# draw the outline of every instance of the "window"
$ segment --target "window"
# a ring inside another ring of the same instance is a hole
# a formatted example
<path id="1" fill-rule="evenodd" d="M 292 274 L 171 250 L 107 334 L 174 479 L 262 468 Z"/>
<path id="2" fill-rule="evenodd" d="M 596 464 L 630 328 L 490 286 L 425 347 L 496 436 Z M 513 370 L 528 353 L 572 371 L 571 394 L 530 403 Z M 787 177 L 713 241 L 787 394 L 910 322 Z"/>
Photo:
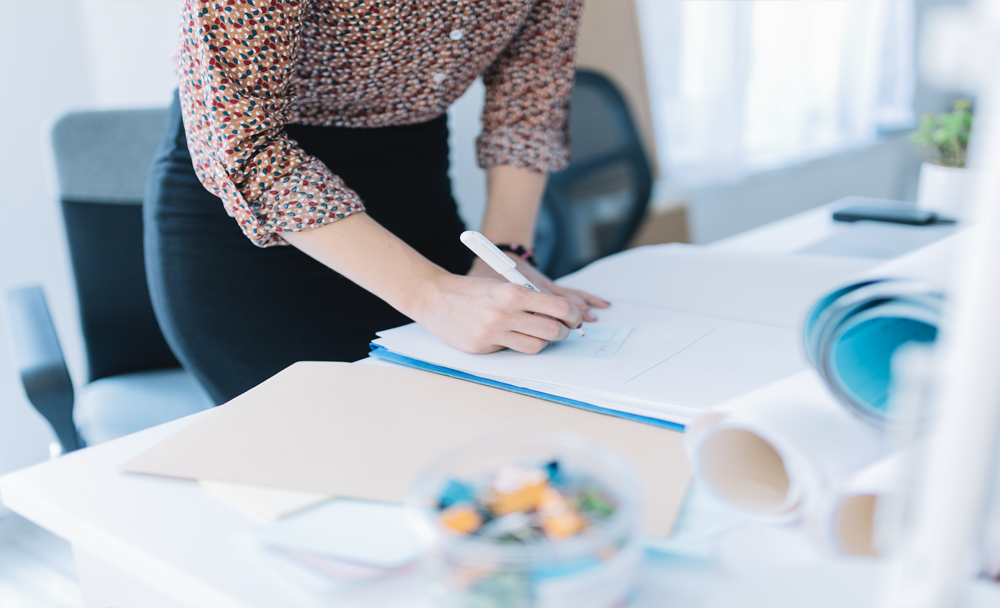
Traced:
<path id="1" fill-rule="evenodd" d="M 784 2 L 733 2 L 638 0 L 646 68 L 662 173 L 677 183 L 689 185 L 742 177 L 756 171 L 783 166 L 874 141 L 883 131 L 908 127 L 913 123 L 912 98 L 914 85 L 913 14 L 912 0 L 885 2 L 843 2 L 811 0 Z"/>

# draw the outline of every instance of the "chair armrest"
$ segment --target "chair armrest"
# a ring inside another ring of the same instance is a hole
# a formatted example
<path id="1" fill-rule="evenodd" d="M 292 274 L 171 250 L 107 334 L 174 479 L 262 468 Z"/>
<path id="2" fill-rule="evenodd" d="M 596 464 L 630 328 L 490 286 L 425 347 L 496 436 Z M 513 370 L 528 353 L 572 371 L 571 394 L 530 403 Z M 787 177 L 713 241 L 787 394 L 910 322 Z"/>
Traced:
<path id="1" fill-rule="evenodd" d="M 39 285 L 8 291 L 6 296 L 8 327 L 13 345 L 15 361 L 28 400 L 51 425 L 64 451 L 68 452 L 82 447 L 73 417 L 74 393 L 72 383 L 43 291 Z"/>

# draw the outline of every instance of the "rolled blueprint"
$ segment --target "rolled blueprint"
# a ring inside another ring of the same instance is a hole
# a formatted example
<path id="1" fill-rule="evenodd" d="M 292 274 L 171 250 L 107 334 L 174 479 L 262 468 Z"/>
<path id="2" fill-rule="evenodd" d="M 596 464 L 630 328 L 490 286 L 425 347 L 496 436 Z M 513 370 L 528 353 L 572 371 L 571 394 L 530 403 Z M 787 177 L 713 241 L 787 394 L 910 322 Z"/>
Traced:
<path id="1" fill-rule="evenodd" d="M 879 458 L 882 430 L 854 415 L 836 401 L 815 371 L 802 372 L 724 404 L 719 410 L 699 417 L 686 429 L 685 448 L 694 474 L 720 499 L 763 521 L 797 521 L 819 500 L 830 486 Z"/>
<path id="2" fill-rule="evenodd" d="M 888 406 L 890 382 L 890 362 L 893 354 L 904 344 L 932 342 L 936 339 L 943 301 L 943 294 L 924 281 L 908 279 L 866 279 L 837 290 L 822 299 L 813 307 L 804 324 L 803 339 L 806 354 L 839 401 L 860 416 L 878 423 L 886 422 L 891 416 Z"/>

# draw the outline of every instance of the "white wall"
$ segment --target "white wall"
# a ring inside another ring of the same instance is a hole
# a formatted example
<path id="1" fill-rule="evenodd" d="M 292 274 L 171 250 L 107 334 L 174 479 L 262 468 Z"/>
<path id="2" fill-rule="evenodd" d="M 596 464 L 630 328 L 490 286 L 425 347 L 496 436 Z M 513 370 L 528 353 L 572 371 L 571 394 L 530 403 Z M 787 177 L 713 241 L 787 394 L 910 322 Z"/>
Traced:
<path id="1" fill-rule="evenodd" d="M 907 139 L 900 135 L 881 140 L 876 143 L 780 169 L 757 174 L 740 181 L 719 183 L 686 191 L 692 242 L 702 244 L 709 243 L 829 202 L 853 195 L 896 200 L 914 201 L 920 160 Z"/>
<path id="2" fill-rule="evenodd" d="M 76 0 L 81 16 L 81 27 L 85 33 L 89 80 L 92 93 L 88 103 L 88 108 L 137 108 L 167 106 L 176 84 L 173 68 L 179 29 L 178 15 L 182 4 L 181 0 Z"/>

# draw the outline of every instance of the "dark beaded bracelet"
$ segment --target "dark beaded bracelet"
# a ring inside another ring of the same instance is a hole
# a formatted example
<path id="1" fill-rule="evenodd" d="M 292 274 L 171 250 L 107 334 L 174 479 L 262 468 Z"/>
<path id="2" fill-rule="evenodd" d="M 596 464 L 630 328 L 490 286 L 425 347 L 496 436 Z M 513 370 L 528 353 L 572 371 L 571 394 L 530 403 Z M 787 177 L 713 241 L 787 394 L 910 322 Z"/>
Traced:
<path id="1" fill-rule="evenodd" d="M 533 267 L 537 267 L 537 264 L 534 258 L 532 251 L 518 244 L 496 244 L 496 247 L 502 251 L 506 252 L 510 252 L 525 260 Z"/>

